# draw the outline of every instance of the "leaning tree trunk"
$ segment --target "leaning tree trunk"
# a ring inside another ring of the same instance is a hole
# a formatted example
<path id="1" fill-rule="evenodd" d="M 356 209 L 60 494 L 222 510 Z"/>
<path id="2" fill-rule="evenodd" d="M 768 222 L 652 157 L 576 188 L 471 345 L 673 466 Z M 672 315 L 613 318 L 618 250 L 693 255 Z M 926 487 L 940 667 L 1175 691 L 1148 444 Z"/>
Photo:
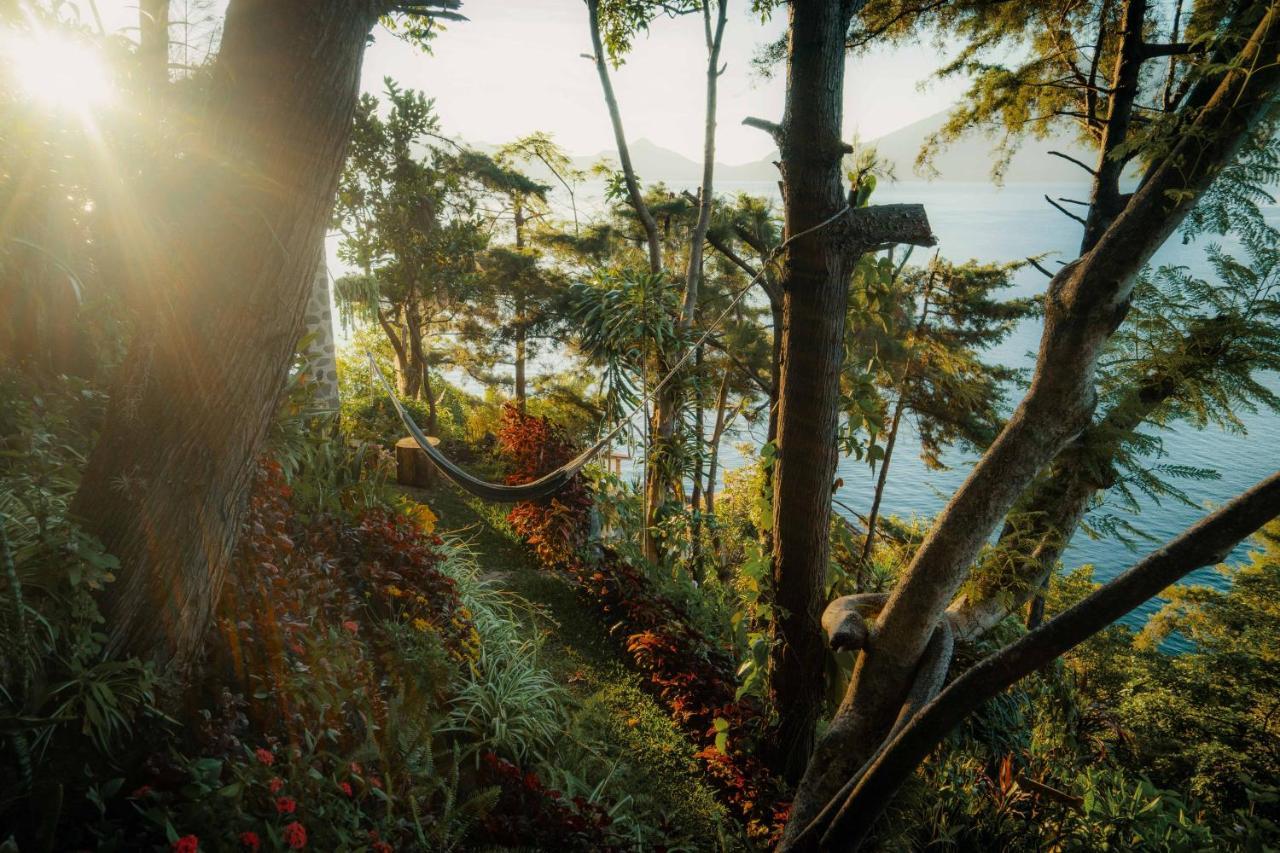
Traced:
<path id="1" fill-rule="evenodd" d="M 876 755 L 833 797 L 820 818 L 805 826 L 803 834 L 792 839 L 786 849 L 798 851 L 856 851 L 861 845 L 893 796 L 944 738 L 967 716 L 1025 676 L 1044 667 L 1196 569 L 1221 562 L 1235 546 L 1276 518 L 1280 509 L 1280 473 L 1275 473 L 1236 497 L 1055 618 L 974 665 L 910 718 L 902 721 Z"/>
<path id="2" fill-rule="evenodd" d="M 104 430 L 90 457 L 73 512 L 120 562 L 119 579 L 103 595 L 108 651 L 176 665 L 189 660 L 198 649 L 216 604 L 266 434 L 281 396 L 284 377 L 303 327 L 303 315 L 352 123 L 366 39 L 375 18 L 372 4 L 337 0 L 231 0 L 213 73 L 200 147 L 193 155 L 184 211 L 169 223 L 162 246 L 128 249 L 164 262 L 139 264 L 137 271 L 162 307 L 134 342 L 117 378 Z"/>

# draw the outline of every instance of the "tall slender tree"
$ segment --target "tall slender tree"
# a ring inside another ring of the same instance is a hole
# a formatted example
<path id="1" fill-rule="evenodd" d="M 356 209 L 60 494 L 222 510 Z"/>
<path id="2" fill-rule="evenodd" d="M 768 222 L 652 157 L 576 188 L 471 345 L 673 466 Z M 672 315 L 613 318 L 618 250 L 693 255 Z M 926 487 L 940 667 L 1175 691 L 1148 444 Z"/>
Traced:
<path id="1" fill-rule="evenodd" d="M 771 690 L 779 720 L 775 765 L 788 777 L 798 779 L 810 753 L 825 691 L 823 660 L 826 654 L 820 624 L 830 547 L 829 532 L 844 344 L 844 317 L 850 277 L 859 257 L 878 246 L 900 242 L 929 245 L 934 242 L 922 207 L 910 205 L 860 207 L 844 180 L 843 159 L 853 148 L 843 140 L 844 40 L 858 3 L 840 0 L 789 4 L 786 106 L 781 124 L 751 117 L 745 122 L 769 132 L 779 146 L 781 161 L 786 249 L 779 283 L 782 299 L 777 453 L 773 474 L 773 586 L 777 612 L 772 649 Z"/>
<path id="2" fill-rule="evenodd" d="M 585 0 L 596 68 L 614 132 L 627 198 L 644 231 L 650 272 L 655 284 L 666 287 L 662 241 L 655 216 L 645 197 L 631 159 L 629 146 L 611 79 L 609 63 L 621 61 L 636 33 L 646 30 L 658 15 L 682 15 L 701 10 L 707 54 L 702 185 L 698 197 L 698 216 L 690 236 L 686 259 L 683 295 L 676 326 L 684 337 L 692 327 L 698 304 L 698 289 L 702 274 L 703 245 L 710 227 L 714 196 L 713 186 L 718 79 L 723 71 L 719 60 L 727 16 L 727 0 L 716 0 L 714 14 L 710 0 L 702 3 L 685 0 L 673 3 L 644 0 L 602 4 L 599 0 Z M 653 562 L 661 557 L 655 530 L 677 477 L 672 445 L 680 403 L 679 384 L 673 382 L 664 387 L 655 397 L 646 455 L 644 555 Z M 654 372 L 665 376 L 682 353 L 678 346 L 673 355 L 658 349 Z"/>

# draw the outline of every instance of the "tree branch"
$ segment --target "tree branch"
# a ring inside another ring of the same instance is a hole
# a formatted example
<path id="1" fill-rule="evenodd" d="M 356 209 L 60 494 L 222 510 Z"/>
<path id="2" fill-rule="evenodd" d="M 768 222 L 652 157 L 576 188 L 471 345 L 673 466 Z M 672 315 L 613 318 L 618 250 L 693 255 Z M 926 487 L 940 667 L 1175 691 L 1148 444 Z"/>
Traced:
<path id="1" fill-rule="evenodd" d="M 844 800 L 821 841 L 823 849 L 856 850 L 900 786 L 935 747 L 967 715 L 1027 675 L 1069 651 L 1194 570 L 1221 562 L 1235 546 L 1280 514 L 1280 471 L 1232 500 L 1069 609 L 978 664 L 956 679 L 895 735 Z"/>
<path id="2" fill-rule="evenodd" d="M 609 75 L 607 60 L 601 37 L 599 15 L 599 0 L 586 0 L 594 55 L 593 59 L 602 88 L 613 130 L 630 202 L 642 224 L 648 246 L 650 271 L 655 274 L 662 273 L 662 255 L 660 238 L 656 222 L 644 199 L 631 159 L 626 134 L 622 124 L 620 111 Z"/>
<path id="3" fill-rule="evenodd" d="M 837 226 L 843 231 L 842 236 L 851 252 L 861 255 L 871 248 L 885 244 L 904 244 L 927 247 L 936 245 L 937 240 L 931 229 L 924 206 L 919 204 L 885 204 L 853 209 Z"/>
<path id="4" fill-rule="evenodd" d="M 780 145 L 782 138 L 782 126 L 776 123 L 762 118 L 748 116 L 741 121 L 743 125 L 761 130 L 767 133 Z"/>
<path id="5" fill-rule="evenodd" d="M 1052 199 L 1049 195 L 1045 194 L 1044 197 L 1047 202 L 1065 215 L 1083 225 L 1087 224 L 1085 219 L 1069 211 Z"/>

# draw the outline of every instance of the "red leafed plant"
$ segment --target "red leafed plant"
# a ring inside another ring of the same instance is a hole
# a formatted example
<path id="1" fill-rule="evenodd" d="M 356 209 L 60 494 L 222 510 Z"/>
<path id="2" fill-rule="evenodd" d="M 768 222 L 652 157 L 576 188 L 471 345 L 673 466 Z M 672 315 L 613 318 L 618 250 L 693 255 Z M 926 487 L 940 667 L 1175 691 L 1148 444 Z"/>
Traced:
<path id="1" fill-rule="evenodd" d="M 552 565 L 572 560 L 586 541 L 589 511 L 592 505 L 591 494 L 581 477 L 575 477 L 554 496 L 543 501 L 518 503 L 509 513 L 508 520 L 542 562 Z M 498 433 L 499 445 L 511 464 L 507 482 L 514 485 L 530 482 L 573 459 L 577 450 L 561 428 L 546 418 L 521 413 L 515 405 L 509 403 L 504 406 Z"/>
<path id="2" fill-rule="evenodd" d="M 474 654 L 475 634 L 452 579 L 441 572 L 440 540 L 389 508 L 368 509 L 355 519 L 326 514 L 303 517 L 295 512 L 290 502 L 291 490 L 278 463 L 267 459 L 260 463 L 256 484 L 219 610 L 218 624 L 226 644 L 217 644 L 224 664 L 252 697 L 249 712 L 267 731 L 290 727 L 295 710 L 288 703 L 284 680 L 301 667 L 320 677 L 333 667 L 316 644 L 341 642 L 362 664 L 331 676 L 354 684 L 376 706 L 381 707 L 379 684 L 385 679 L 378 658 L 378 620 L 393 619 L 438 635 L 447 652 L 459 661 Z M 334 718 L 335 729 L 346 730 L 343 719 Z"/>
<path id="3" fill-rule="evenodd" d="M 768 725 L 763 709 L 752 699 L 737 700 L 734 658 L 708 641 L 678 604 L 658 591 L 645 573 L 607 548 L 597 561 L 583 558 L 592 499 L 587 487 L 576 477 L 569 487 L 547 502 L 518 504 L 507 517 L 544 566 L 565 572 L 615 633 L 637 669 L 646 675 L 649 685 L 687 734 L 704 747 L 696 754 L 723 800 L 741 817 L 750 835 L 760 841 L 776 841 L 785 822 L 787 809 L 780 785 L 750 748 Z M 504 409 L 498 441 L 512 464 L 508 483 L 530 482 L 574 457 L 575 450 L 562 431 L 546 419 L 522 415 L 513 405 Z"/>

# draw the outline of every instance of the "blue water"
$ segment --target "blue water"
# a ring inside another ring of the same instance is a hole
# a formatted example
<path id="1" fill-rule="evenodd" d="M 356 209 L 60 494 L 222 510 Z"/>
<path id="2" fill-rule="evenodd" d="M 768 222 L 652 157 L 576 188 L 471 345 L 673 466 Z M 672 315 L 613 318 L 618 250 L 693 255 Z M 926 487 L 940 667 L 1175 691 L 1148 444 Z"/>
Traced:
<path id="1" fill-rule="evenodd" d="M 1227 434 L 1213 427 L 1200 431 L 1185 425 L 1163 432 L 1165 457 L 1162 461 L 1217 469 L 1220 480 L 1177 482 L 1198 506 L 1191 507 L 1167 497 L 1160 503 L 1142 499 L 1140 513 L 1130 516 L 1117 500 L 1108 501 L 1100 512 L 1122 516 L 1154 540 L 1131 548 L 1112 538 L 1092 539 L 1080 530 L 1062 559 L 1066 570 L 1091 563 L 1097 581 L 1115 576 L 1157 543 L 1174 536 L 1205 513 L 1203 509 L 1237 494 L 1274 470 L 1280 457 L 1280 418 L 1270 412 L 1240 413 L 1248 434 Z M 1046 204 L 1043 195 L 1083 198 L 1088 188 L 1077 185 L 1011 185 L 1000 189 L 987 184 L 905 182 L 880 188 L 876 202 L 923 202 L 944 256 L 956 262 L 970 258 L 993 262 L 1011 261 L 1048 252 L 1066 262 L 1075 257 L 1081 227 Z M 904 518 L 933 516 L 967 475 L 974 456 L 953 449 L 943 457 L 950 470 L 928 471 L 919 458 L 917 435 L 909 421 L 900 434 L 881 511 Z M 838 475 L 845 483 L 835 495 L 840 502 L 865 514 L 875 485 L 868 466 L 848 457 L 839 464 Z M 1041 329 L 1040 320 L 1027 320 L 988 358 L 1016 367 L 1032 367 Z M 1204 259 L 1205 238 L 1187 246 L 1175 235 L 1156 256 L 1152 265 L 1184 265 L 1207 277 L 1212 274 Z M 1043 291 L 1047 279 L 1031 267 L 1020 272 L 1010 296 L 1031 295 Z M 1222 588 L 1228 580 L 1212 567 L 1193 572 L 1185 581 Z M 775 184 L 763 183 L 722 186 L 722 192 L 744 191 L 778 198 Z M 1127 623 L 1140 626 L 1160 605 L 1152 600 L 1128 615 Z M 729 469 L 743 463 L 731 437 L 720 450 Z M 740 434 L 736 439 L 760 443 L 763 426 L 754 435 Z M 1269 221 L 1280 221 L 1280 208 L 1266 210 Z M 1280 389 L 1280 378 L 1272 375 L 1264 381 Z M 1217 241 L 1229 249 L 1235 244 L 1230 238 Z M 1243 545 L 1232 557 L 1239 558 L 1248 551 Z M 1045 265 L 1055 269 L 1052 255 Z"/>

